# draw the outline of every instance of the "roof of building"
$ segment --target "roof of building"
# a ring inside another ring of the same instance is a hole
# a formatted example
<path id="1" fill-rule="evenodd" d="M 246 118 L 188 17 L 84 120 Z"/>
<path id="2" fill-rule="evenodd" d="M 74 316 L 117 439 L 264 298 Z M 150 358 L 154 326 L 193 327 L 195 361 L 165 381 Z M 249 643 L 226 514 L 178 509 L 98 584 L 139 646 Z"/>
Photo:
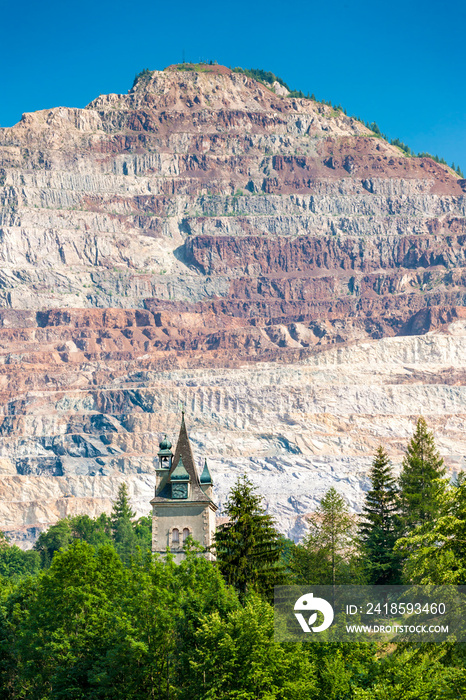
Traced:
<path id="1" fill-rule="evenodd" d="M 181 455 L 177 465 L 170 475 L 170 481 L 190 481 L 190 476 L 184 466 L 183 461 Z"/>
<path id="2" fill-rule="evenodd" d="M 200 477 L 200 483 L 203 484 L 212 484 L 212 478 L 209 470 L 207 464 L 207 460 L 205 459 L 204 467 L 202 473 Z"/>
<path id="3" fill-rule="evenodd" d="M 170 441 L 168 439 L 166 435 L 165 435 L 161 442 L 159 444 L 159 451 L 158 456 L 168 456 L 172 454 L 171 451 L 172 445 Z"/>
<path id="4" fill-rule="evenodd" d="M 172 480 L 177 481 L 182 480 L 176 475 L 181 472 L 177 471 L 180 461 L 184 472 L 187 473 L 191 487 L 188 502 L 213 502 L 201 488 L 201 484 L 194 460 L 185 422 L 184 412 L 183 410 L 179 436 L 174 456 L 168 478 L 163 480 L 159 490 L 151 501 L 151 503 L 162 503 L 168 500 L 172 502 L 171 485 Z M 183 480 L 187 481 L 186 476 Z"/>

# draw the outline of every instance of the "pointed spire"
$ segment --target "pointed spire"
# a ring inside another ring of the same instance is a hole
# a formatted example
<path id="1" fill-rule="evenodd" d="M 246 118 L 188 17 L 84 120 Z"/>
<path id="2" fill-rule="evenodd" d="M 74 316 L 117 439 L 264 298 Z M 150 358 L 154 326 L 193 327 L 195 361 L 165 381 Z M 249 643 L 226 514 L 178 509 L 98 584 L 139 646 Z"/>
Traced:
<path id="1" fill-rule="evenodd" d="M 151 502 L 153 504 L 170 500 L 183 498 L 193 502 L 208 502 L 216 507 L 212 500 L 212 479 L 205 459 L 202 475 L 202 483 L 195 464 L 185 421 L 185 412 L 183 406 L 179 436 L 173 459 L 170 457 L 171 466 L 161 482 L 154 498 Z M 188 487 L 182 494 L 182 486 Z"/>
<path id="2" fill-rule="evenodd" d="M 179 435 L 174 457 L 172 462 L 175 468 L 178 464 L 181 457 L 183 464 L 191 479 L 191 483 L 199 485 L 199 479 L 197 471 L 194 464 L 194 460 L 185 422 L 185 417 L 184 406 L 183 408 Z"/>
<path id="3" fill-rule="evenodd" d="M 209 470 L 207 464 L 207 460 L 205 459 L 204 467 L 200 478 L 200 482 L 201 484 L 205 484 L 212 485 L 212 478 Z"/>

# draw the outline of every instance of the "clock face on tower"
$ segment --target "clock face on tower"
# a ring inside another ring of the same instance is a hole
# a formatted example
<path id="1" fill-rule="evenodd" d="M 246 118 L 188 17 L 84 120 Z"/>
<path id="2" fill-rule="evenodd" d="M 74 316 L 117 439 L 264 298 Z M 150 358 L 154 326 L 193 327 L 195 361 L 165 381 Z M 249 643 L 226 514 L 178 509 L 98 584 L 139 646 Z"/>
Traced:
<path id="1" fill-rule="evenodd" d="M 172 499 L 184 499 L 188 497 L 188 483 L 172 483 Z"/>

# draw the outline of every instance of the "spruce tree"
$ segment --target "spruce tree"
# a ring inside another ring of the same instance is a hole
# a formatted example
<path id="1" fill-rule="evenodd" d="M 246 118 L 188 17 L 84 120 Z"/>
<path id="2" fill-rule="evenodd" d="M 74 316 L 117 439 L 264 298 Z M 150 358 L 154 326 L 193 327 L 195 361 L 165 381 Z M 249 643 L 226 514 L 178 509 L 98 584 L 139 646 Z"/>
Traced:
<path id="1" fill-rule="evenodd" d="M 113 505 L 111 515 L 112 529 L 119 520 L 127 520 L 131 521 L 136 517 L 130 506 L 127 485 L 123 482 L 119 487 L 117 498 Z"/>
<path id="2" fill-rule="evenodd" d="M 218 527 L 215 537 L 215 546 L 218 565 L 227 583 L 234 585 L 243 600 L 248 590 L 255 590 L 270 597 L 274 585 L 282 584 L 285 579 L 284 568 L 281 563 L 282 539 L 275 527 L 273 519 L 265 511 L 261 499 L 256 493 L 251 481 L 243 474 L 230 491 L 225 511 L 230 520 Z"/>
<path id="3" fill-rule="evenodd" d="M 415 432 L 408 445 L 403 462 L 399 481 L 400 495 L 400 510 L 402 529 L 403 534 L 408 534 L 417 526 L 436 519 L 439 515 L 440 509 L 440 500 L 445 488 L 441 480 L 444 476 L 445 472 L 443 460 L 436 449 L 432 432 L 428 431 L 426 422 L 422 416 L 417 421 Z"/>
<path id="4" fill-rule="evenodd" d="M 398 541 L 397 548 L 405 558 L 403 573 L 405 580 L 411 583 L 445 585 L 443 584 L 466 585 L 466 483 L 465 474 L 461 473 L 456 481 L 444 493 L 441 499 L 441 506 L 440 517 L 434 522 L 429 521 Z"/>
<path id="5" fill-rule="evenodd" d="M 119 488 L 117 498 L 114 504 L 110 517 L 112 532 L 115 548 L 125 564 L 129 564 L 138 544 L 132 521 L 134 520 L 136 514 L 132 510 L 129 503 L 128 492 L 126 484 L 122 483 Z"/>
<path id="6" fill-rule="evenodd" d="M 383 447 L 379 445 L 374 458 L 370 474 L 371 488 L 367 493 L 361 515 L 359 527 L 359 537 L 362 551 L 364 568 L 369 583 L 377 585 L 393 585 L 399 583 L 401 574 L 400 555 L 394 552 L 394 547 L 399 535 L 399 526 L 397 488 L 390 461 Z"/>

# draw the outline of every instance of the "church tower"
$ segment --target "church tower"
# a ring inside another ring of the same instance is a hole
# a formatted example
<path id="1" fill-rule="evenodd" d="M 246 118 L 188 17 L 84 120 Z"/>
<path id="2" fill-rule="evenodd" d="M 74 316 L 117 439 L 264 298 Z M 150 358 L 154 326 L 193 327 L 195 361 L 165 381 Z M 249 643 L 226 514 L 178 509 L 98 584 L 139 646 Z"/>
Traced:
<path id="1" fill-rule="evenodd" d="M 184 558 L 183 545 L 189 535 L 203 546 L 210 546 L 213 542 L 213 537 L 215 530 L 215 514 L 217 507 L 212 499 L 212 480 L 206 460 L 200 479 L 196 470 L 183 412 L 179 436 L 174 455 L 171 450 L 172 446 L 166 435 L 160 443 L 158 457 L 159 462 L 156 471 L 155 497 L 151 500 L 152 510 L 152 552 L 165 554 L 168 548 L 175 557 L 175 561 L 179 562 Z M 211 552 L 205 555 L 210 561 L 215 558 Z"/>

